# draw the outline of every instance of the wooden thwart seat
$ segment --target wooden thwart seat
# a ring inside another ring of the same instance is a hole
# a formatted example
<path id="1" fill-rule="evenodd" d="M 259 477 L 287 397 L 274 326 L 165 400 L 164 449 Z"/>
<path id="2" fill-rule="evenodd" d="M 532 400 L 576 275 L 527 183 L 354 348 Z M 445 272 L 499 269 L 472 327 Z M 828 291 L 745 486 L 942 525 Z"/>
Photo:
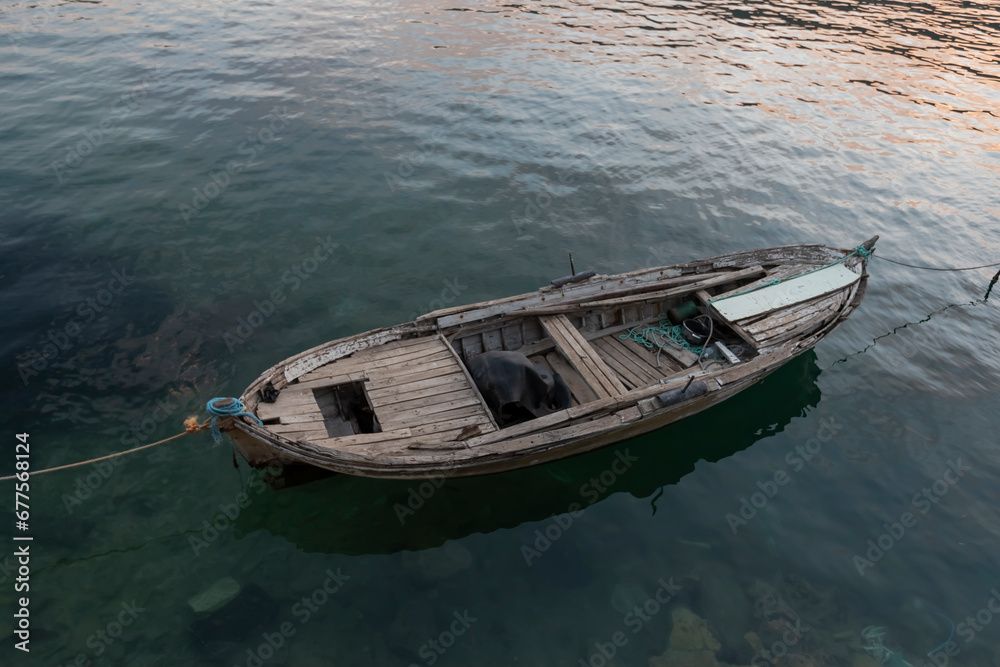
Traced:
<path id="1" fill-rule="evenodd" d="M 571 323 L 565 315 L 540 316 L 539 320 L 545 330 L 555 343 L 558 349 L 573 368 L 579 373 L 590 388 L 596 393 L 598 398 L 608 398 L 626 393 L 626 389 L 617 375 L 590 344 Z"/>

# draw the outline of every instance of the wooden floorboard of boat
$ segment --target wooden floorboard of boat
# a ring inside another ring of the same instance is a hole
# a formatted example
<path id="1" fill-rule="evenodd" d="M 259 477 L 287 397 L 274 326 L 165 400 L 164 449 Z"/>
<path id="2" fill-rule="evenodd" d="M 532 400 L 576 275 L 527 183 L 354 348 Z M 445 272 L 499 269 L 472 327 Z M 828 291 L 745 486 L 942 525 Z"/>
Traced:
<path id="1" fill-rule="evenodd" d="M 569 386 L 569 384 L 563 374 L 555 370 L 546 357 L 541 353 L 529 358 L 529 359 L 543 368 L 553 375 L 559 375 L 570 390 L 571 400 L 571 405 L 579 405 L 580 401 Z"/>
<path id="2" fill-rule="evenodd" d="M 461 399 L 473 398 L 477 398 L 470 388 L 464 386 L 463 388 L 435 395 L 410 398 L 409 396 L 404 396 L 392 404 L 392 408 L 393 412 L 400 412 L 413 409 L 435 405 Z"/>
<path id="3" fill-rule="evenodd" d="M 439 345 L 437 339 L 432 336 L 400 341 L 393 341 L 379 346 L 367 348 L 357 352 L 352 356 L 364 359 L 389 359 L 408 356 L 436 349 Z"/>
<path id="4" fill-rule="evenodd" d="M 764 318 L 744 327 L 754 338 L 765 339 L 778 334 L 780 330 L 791 325 L 791 329 L 803 319 L 814 317 L 819 313 L 827 309 L 834 309 L 843 304 L 844 292 L 817 298 L 788 308 L 777 311 Z"/>
<path id="5" fill-rule="evenodd" d="M 297 396 L 287 402 L 281 400 L 281 392 L 274 403 L 258 403 L 256 410 L 257 417 L 263 420 L 279 419 L 284 416 L 311 414 L 321 415 L 322 407 L 332 404 L 334 400 L 332 395 L 328 395 L 317 398 L 311 390 L 302 395 L 302 400 Z"/>
<path id="6" fill-rule="evenodd" d="M 615 371 L 626 388 L 630 390 L 649 383 L 642 376 L 634 371 L 629 365 L 624 363 L 609 349 L 605 346 L 604 339 L 596 339 L 592 344 L 597 351 L 608 365 Z"/>
<path id="7" fill-rule="evenodd" d="M 396 428 L 410 428 L 440 422 L 472 417 L 479 417 L 483 423 L 489 423 L 489 419 L 483 414 L 481 406 L 476 404 L 459 407 L 445 411 L 419 415 L 408 415 L 403 419 L 390 419 L 382 423 L 383 428 L 390 430 Z"/>
<path id="8" fill-rule="evenodd" d="M 269 425 L 265 427 L 273 433 L 281 434 L 292 439 L 309 439 L 302 436 L 292 434 L 322 432 L 325 438 L 355 435 L 351 424 L 338 420 L 320 420 L 315 421 L 289 424 Z"/>
<path id="9" fill-rule="evenodd" d="M 557 352 L 554 351 L 543 356 L 550 367 L 561 376 L 566 383 L 573 397 L 581 404 L 599 399 L 597 393 L 593 391 L 580 374 Z"/>
<path id="10" fill-rule="evenodd" d="M 660 373 L 643 359 L 633 355 L 631 350 L 627 348 L 614 335 L 596 340 L 594 344 L 607 354 L 606 359 L 613 358 L 630 373 L 635 377 L 635 387 L 645 386 L 657 381 L 664 375 Z"/>
<path id="11" fill-rule="evenodd" d="M 453 374 L 457 371 L 453 360 L 445 359 L 440 361 L 428 362 L 424 365 L 401 369 L 395 371 L 391 368 L 375 372 L 370 379 L 369 387 L 376 388 L 384 388 L 401 385 L 444 375 Z"/>
<path id="12" fill-rule="evenodd" d="M 331 376 L 341 376 L 352 373 L 366 373 L 370 374 L 378 369 L 391 369 L 396 371 L 426 364 L 428 362 L 447 359 L 447 350 L 442 349 L 438 351 L 430 350 L 417 354 L 400 357 L 366 359 L 353 356 L 331 362 L 299 377 L 298 382 L 303 383 L 327 378 Z M 288 386 L 294 388 L 298 384 L 292 384 Z"/>
<path id="13" fill-rule="evenodd" d="M 418 407 L 414 407 L 398 410 L 394 410 L 389 420 L 390 422 L 403 423 L 407 423 L 410 418 L 416 418 L 462 408 L 472 407 L 478 404 L 478 399 L 474 396 L 465 396 Z"/>
<path id="14" fill-rule="evenodd" d="M 539 320 L 546 331 L 555 342 L 557 347 L 570 364 L 577 370 L 591 388 L 601 397 L 606 397 L 625 393 L 625 389 L 617 375 L 604 361 L 591 345 L 569 321 L 565 315 L 541 316 Z"/>
<path id="15" fill-rule="evenodd" d="M 396 400 L 401 396 L 416 394 L 424 390 L 432 389 L 440 387 L 448 387 L 457 388 L 470 386 L 463 374 L 457 372 L 447 375 L 439 376 L 402 385 L 374 388 L 369 389 L 367 393 L 370 399 L 374 401 L 377 399 L 380 403 Z"/>

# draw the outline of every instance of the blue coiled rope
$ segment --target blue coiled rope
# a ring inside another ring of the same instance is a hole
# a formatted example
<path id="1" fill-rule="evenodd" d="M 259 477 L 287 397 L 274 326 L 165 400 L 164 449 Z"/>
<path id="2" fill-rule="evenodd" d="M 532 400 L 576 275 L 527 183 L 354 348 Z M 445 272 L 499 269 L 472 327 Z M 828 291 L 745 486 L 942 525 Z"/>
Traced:
<path id="1" fill-rule="evenodd" d="M 263 426 L 261 420 L 256 416 L 250 413 L 246 412 L 246 408 L 240 399 L 227 397 L 216 397 L 207 402 L 206 408 L 207 412 L 213 416 L 211 423 L 211 429 L 213 438 L 216 443 L 221 442 L 221 433 L 217 427 L 216 422 L 219 417 L 234 417 L 245 416 L 250 417 L 256 421 L 259 425 Z M 216 402 L 228 401 L 229 405 L 219 406 Z"/>

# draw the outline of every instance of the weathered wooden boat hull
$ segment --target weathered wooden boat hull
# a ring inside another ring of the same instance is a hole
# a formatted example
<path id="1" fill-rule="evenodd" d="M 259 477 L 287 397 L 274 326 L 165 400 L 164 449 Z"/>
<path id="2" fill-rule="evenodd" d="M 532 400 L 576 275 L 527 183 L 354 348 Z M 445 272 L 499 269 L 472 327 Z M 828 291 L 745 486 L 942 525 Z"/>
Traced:
<path id="1" fill-rule="evenodd" d="M 865 255 L 812 244 L 733 254 L 680 265 L 593 278 L 586 282 L 495 301 L 437 311 L 410 323 L 332 341 L 284 361 L 262 374 L 241 396 L 249 411 L 263 419 L 263 426 L 243 417 L 226 423 L 240 454 L 256 467 L 305 464 L 354 475 L 399 478 L 457 477 L 495 473 L 569 457 L 652 431 L 716 405 L 753 384 L 814 345 L 851 314 L 863 297 L 867 280 Z M 533 362 L 565 378 L 572 391 L 572 406 L 505 427 L 486 403 L 464 364 L 491 348 L 520 351 Z M 701 311 L 711 315 L 721 337 L 743 342 L 743 357 L 736 363 L 693 361 L 694 354 L 667 346 L 659 356 L 620 337 L 625 331 L 660 319 L 670 306 L 689 298 L 698 298 Z"/>

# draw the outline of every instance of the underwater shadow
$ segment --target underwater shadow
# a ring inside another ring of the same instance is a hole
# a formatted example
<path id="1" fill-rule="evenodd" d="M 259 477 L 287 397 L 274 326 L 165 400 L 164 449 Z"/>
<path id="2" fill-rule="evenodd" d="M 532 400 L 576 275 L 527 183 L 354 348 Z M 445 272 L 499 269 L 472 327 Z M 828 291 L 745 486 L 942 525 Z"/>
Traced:
<path id="1" fill-rule="evenodd" d="M 648 497 L 692 472 L 699 459 L 714 462 L 748 448 L 764 438 L 780 432 L 794 419 L 818 404 L 821 392 L 816 383 L 820 373 L 815 354 L 811 349 L 752 387 L 715 407 L 649 434 L 571 458 L 534 467 L 486 476 L 440 480 L 387 480 L 338 475 L 265 494 L 240 514 L 234 525 L 238 538 L 263 529 L 288 540 L 303 551 L 350 555 L 381 554 L 433 548 L 467 535 L 511 528 L 567 512 L 573 503 L 586 508 L 615 493 L 627 492 L 638 498 Z M 637 463 L 607 487 L 599 483 L 601 475 L 610 471 L 626 450 Z"/>

